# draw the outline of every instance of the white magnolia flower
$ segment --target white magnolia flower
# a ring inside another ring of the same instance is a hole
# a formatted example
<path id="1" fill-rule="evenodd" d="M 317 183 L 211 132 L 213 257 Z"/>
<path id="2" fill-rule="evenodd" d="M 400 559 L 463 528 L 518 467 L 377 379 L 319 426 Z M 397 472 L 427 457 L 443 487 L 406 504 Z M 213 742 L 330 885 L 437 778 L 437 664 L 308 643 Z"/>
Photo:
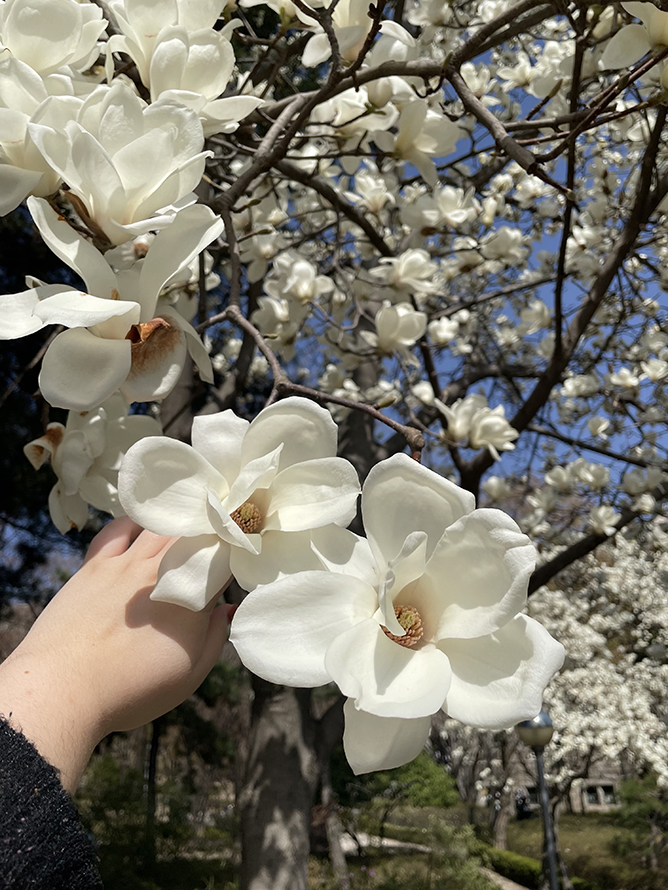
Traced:
<path id="1" fill-rule="evenodd" d="M 453 318 L 443 317 L 429 323 L 427 328 L 430 339 L 435 346 L 441 347 L 445 346 L 453 340 L 457 335 L 459 328 L 459 322 Z"/>
<path id="2" fill-rule="evenodd" d="M 637 387 L 640 381 L 638 376 L 632 372 L 629 368 L 623 367 L 616 372 L 609 375 L 610 384 L 614 386 L 618 386 L 630 389 Z"/>
<path id="3" fill-rule="evenodd" d="M 130 517 L 157 534 L 181 536 L 164 557 L 152 598 L 200 611 L 233 576 L 246 589 L 314 564 L 308 531 L 333 523 L 346 526 L 354 516 L 359 487 L 356 472 L 350 463 L 336 456 L 337 428 L 328 411 L 305 399 L 292 397 L 266 408 L 250 423 L 227 410 L 216 415 L 197 416 L 192 423 L 192 446 L 165 437 L 144 439 L 126 453 L 119 479 L 120 501 Z"/>
<path id="4" fill-rule="evenodd" d="M 340 0 L 334 8 L 332 15 L 332 25 L 342 59 L 351 62 L 356 59 L 363 45 L 372 23 L 368 15 L 368 5 L 366 0 Z M 308 42 L 302 57 L 302 64 L 307 67 L 316 67 L 331 57 L 331 47 L 328 37 L 314 17 L 308 22 L 316 31 Z M 303 11 L 302 18 L 306 18 Z M 306 5 L 317 5 L 309 3 Z"/>
<path id="5" fill-rule="evenodd" d="M 611 536 L 615 534 L 617 530 L 615 523 L 620 519 L 620 514 L 616 512 L 612 506 L 604 505 L 592 509 L 589 515 L 589 524 L 594 532 L 601 535 Z"/>
<path id="6" fill-rule="evenodd" d="M 94 63 L 98 55 L 98 40 L 108 25 L 102 17 L 102 10 L 96 4 L 74 0 L 4 0 L 0 5 L 0 47 L 4 46 L 10 51 L 13 57 L 27 64 L 41 76 L 46 76 L 64 66 L 69 66 L 77 70 L 84 70 Z"/>
<path id="7" fill-rule="evenodd" d="M 335 681 L 346 696 L 344 748 L 355 773 L 397 767 L 418 755 L 429 734 L 431 715 L 443 707 L 451 716 L 471 725 L 499 730 L 538 713 L 544 686 L 563 661 L 564 649 L 535 621 L 517 613 L 525 606 L 527 585 L 535 560 L 535 549 L 513 520 L 498 510 L 474 509 L 475 497 L 400 453 L 372 468 L 363 488 L 362 512 L 367 539 L 341 530 L 318 551 L 327 571 L 305 571 L 258 588 L 238 607 L 230 637 L 245 664 L 256 674 L 279 684 L 311 687 Z"/>
<path id="8" fill-rule="evenodd" d="M 448 439 L 454 442 L 459 442 L 468 438 L 473 418 L 478 411 L 487 407 L 487 402 L 484 396 L 480 394 L 472 394 L 456 401 L 451 406 L 445 405 L 440 399 L 434 399 L 434 404 L 446 418 L 448 423 Z"/>
<path id="9" fill-rule="evenodd" d="M 608 437 L 606 431 L 610 426 L 610 421 L 605 418 L 598 416 L 596 416 L 588 419 L 587 424 L 588 429 L 592 436 L 600 438 L 605 441 Z"/>
<path id="10" fill-rule="evenodd" d="M 464 135 L 461 129 L 437 110 L 429 106 L 425 100 L 415 98 L 401 110 L 397 126 L 397 135 L 391 135 L 385 126 L 373 134 L 374 140 L 381 150 L 406 161 L 413 165 L 429 185 L 435 186 L 439 180 L 433 158 L 443 158 L 448 156 L 454 149 L 459 139 Z"/>
<path id="11" fill-rule="evenodd" d="M 411 351 L 417 340 L 424 335 L 426 329 L 427 317 L 425 313 L 416 311 L 409 303 L 399 303 L 393 306 L 389 301 L 385 301 L 375 316 L 376 333 L 370 332 L 362 332 L 363 339 L 382 353 L 388 354 L 397 353 L 408 363 L 414 365 L 418 363 Z"/>
<path id="12" fill-rule="evenodd" d="M 500 459 L 499 451 L 506 451 L 515 449 L 514 441 L 519 435 L 518 431 L 513 428 L 505 417 L 505 408 L 500 405 L 493 409 L 486 407 L 481 409 L 474 414 L 471 421 L 471 427 L 469 435 L 469 445 L 476 450 L 486 446 L 496 461 Z"/>
<path id="13" fill-rule="evenodd" d="M 24 453 L 35 469 L 39 469 L 48 459 L 58 480 L 49 496 L 49 508 L 52 521 L 63 535 L 73 528 L 82 529 L 88 519 L 88 504 L 115 517 L 125 515 L 118 499 L 117 480 L 122 458 L 128 448 L 143 437 L 161 435 L 160 425 L 152 417 L 137 415 L 128 416 L 128 405 L 118 393 L 93 411 L 70 412 L 65 427 L 60 423 L 50 423 L 44 435 L 25 446 Z"/>
<path id="14" fill-rule="evenodd" d="M 62 129 L 51 126 L 48 119 L 28 124 L 29 134 L 50 165 L 68 185 L 72 195 L 81 203 L 77 208 L 94 231 L 102 234 L 113 244 L 120 244 L 148 231 L 161 228 L 171 223 L 176 209 L 196 200 L 191 194 L 200 181 L 209 152 L 202 152 L 204 137 L 197 113 L 175 103 L 159 102 L 147 106 L 124 81 L 116 80 L 110 87 L 99 86 L 82 104 L 76 120 L 69 120 Z M 69 97 L 50 97 L 42 108 L 62 102 Z"/>
<path id="15" fill-rule="evenodd" d="M 208 207 L 197 205 L 181 211 L 170 227 L 158 233 L 145 258 L 128 269 L 115 273 L 97 249 L 82 237 L 42 199 L 30 198 L 28 204 L 36 224 L 50 249 L 85 281 L 88 294 L 64 285 L 40 285 L 22 293 L 0 296 L 0 339 L 20 338 L 51 324 L 61 324 L 70 329 L 58 334 L 44 355 L 39 384 L 45 399 L 52 405 L 80 411 L 93 409 L 119 389 L 129 402 L 163 399 L 177 382 L 189 351 L 204 380 L 213 381 L 210 359 L 196 331 L 172 306 L 158 306 L 159 293 L 166 282 L 223 231 L 223 224 Z"/>
<path id="16" fill-rule="evenodd" d="M 205 136 L 233 132 L 237 127 L 239 121 L 264 102 L 255 96 L 232 96 L 218 98 L 224 93 L 233 74 L 235 59 L 231 43 L 223 33 L 209 28 L 188 31 L 182 24 L 162 26 L 153 40 L 148 70 L 144 71 L 144 56 L 130 39 L 120 35 L 113 35 L 108 42 L 108 77 L 110 81 L 113 68 L 112 51 L 120 50 L 133 55 L 132 49 L 138 54 L 143 83 L 150 89 L 152 103 L 159 100 L 174 102 L 187 106 L 197 113 L 202 123 Z"/>

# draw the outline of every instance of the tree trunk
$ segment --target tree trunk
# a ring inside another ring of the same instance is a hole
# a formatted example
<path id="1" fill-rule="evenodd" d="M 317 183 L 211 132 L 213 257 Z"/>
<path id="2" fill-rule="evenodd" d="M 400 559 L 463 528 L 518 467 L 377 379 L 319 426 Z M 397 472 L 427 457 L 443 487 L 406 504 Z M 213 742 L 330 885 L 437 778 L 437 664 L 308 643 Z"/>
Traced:
<path id="1" fill-rule="evenodd" d="M 242 839 L 241 890 L 306 890 L 309 852 L 309 831 L 313 802 L 318 779 L 318 765 L 315 749 L 315 722 L 310 711 L 310 691 L 277 686 L 253 677 L 254 698 L 247 761 L 238 800 Z"/>
<path id="2" fill-rule="evenodd" d="M 493 843 L 496 848 L 503 850 L 507 850 L 507 831 L 513 807 L 513 801 L 511 796 L 506 790 L 501 794 L 500 807 L 496 812 L 493 822 Z"/>
<path id="3" fill-rule="evenodd" d="M 146 785 L 146 807 L 144 863 L 147 873 L 152 874 L 156 859 L 156 840 L 155 827 L 157 784 L 157 763 L 160 741 L 165 725 L 165 717 L 159 717 L 151 723 L 151 738 L 149 743 L 145 777 Z"/>

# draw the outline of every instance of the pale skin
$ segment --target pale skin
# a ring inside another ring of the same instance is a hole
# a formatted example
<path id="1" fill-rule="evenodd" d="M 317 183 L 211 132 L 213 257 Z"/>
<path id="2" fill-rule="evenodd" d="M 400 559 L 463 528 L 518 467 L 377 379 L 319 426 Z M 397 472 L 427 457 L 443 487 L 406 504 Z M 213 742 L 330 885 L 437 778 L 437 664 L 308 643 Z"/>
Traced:
<path id="1" fill-rule="evenodd" d="M 32 742 L 43 757 L 58 769 L 63 786 L 73 795 L 94 747 L 111 731 L 129 730 L 145 724 L 177 706 L 199 686 L 214 665 L 227 635 L 228 622 L 234 607 L 225 605 L 214 608 L 215 600 L 202 612 L 193 612 L 179 606 L 149 600 L 163 555 L 175 539 L 154 535 L 126 518 L 111 522 L 93 539 L 81 569 L 68 581 L 35 622 L 25 639 L 0 667 L 0 713 Z"/>

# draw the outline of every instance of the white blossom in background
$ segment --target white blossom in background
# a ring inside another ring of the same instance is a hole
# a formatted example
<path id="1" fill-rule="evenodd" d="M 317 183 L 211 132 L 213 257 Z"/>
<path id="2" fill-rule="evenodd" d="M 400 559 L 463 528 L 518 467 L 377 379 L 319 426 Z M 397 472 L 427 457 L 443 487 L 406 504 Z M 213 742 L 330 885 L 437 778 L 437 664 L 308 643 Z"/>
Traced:
<path id="1" fill-rule="evenodd" d="M 362 513 L 367 539 L 342 531 L 317 549 L 328 571 L 298 573 L 258 588 L 245 599 L 235 615 L 230 637 L 246 666 L 268 681 L 295 686 L 319 686 L 334 680 L 346 696 L 344 749 L 355 773 L 395 767 L 416 757 L 429 735 L 432 714 L 442 707 L 454 718 L 476 726 L 503 728 L 539 711 L 544 686 L 563 661 L 563 649 L 537 622 L 520 615 L 535 557 L 533 547 L 510 518 L 497 510 L 475 509 L 474 497 L 401 453 L 373 467 L 362 490 Z M 284 646 L 288 631 L 292 645 Z"/>
<path id="2" fill-rule="evenodd" d="M 88 519 L 88 505 L 117 517 L 125 514 L 118 499 L 117 483 L 122 457 L 128 448 L 143 437 L 161 435 L 160 424 L 151 417 L 139 415 L 128 416 L 128 405 L 118 393 L 93 411 L 70 412 L 65 427 L 60 423 L 49 423 L 45 434 L 24 446 L 24 453 L 36 470 L 48 460 L 58 480 L 49 495 L 49 509 L 53 523 L 63 535 L 73 528 L 82 529 Z"/>
<path id="3" fill-rule="evenodd" d="M 469 435 L 469 446 L 475 449 L 487 447 L 495 461 L 500 459 L 499 451 L 509 451 L 515 448 L 514 442 L 520 434 L 510 424 L 505 417 L 505 409 L 501 404 L 493 409 L 482 408 L 473 415 Z"/>
<path id="4" fill-rule="evenodd" d="M 591 510 L 588 518 L 589 524 L 595 533 L 608 536 L 614 535 L 617 529 L 615 524 L 620 518 L 620 514 L 614 510 L 614 508 L 608 505 L 596 507 Z"/>
<path id="5" fill-rule="evenodd" d="M 360 334 L 365 342 L 375 348 L 381 353 L 387 354 L 398 353 L 407 364 L 418 365 L 417 361 L 411 350 L 417 341 L 425 334 L 427 317 L 424 313 L 417 311 L 408 303 L 398 303 L 393 306 L 390 301 L 386 301 L 376 314 L 375 319 L 376 332 L 364 331 Z"/>
<path id="6" fill-rule="evenodd" d="M 306 399 L 291 397 L 263 410 L 250 424 L 229 410 L 193 419 L 192 446 L 166 438 L 146 438 L 128 451 L 121 469 L 119 484 L 120 501 L 130 518 L 157 534 L 181 536 L 163 559 L 152 598 L 200 611 L 227 583 L 232 575 L 246 589 L 314 564 L 308 530 L 332 524 L 347 525 L 354 515 L 360 485 L 351 463 L 336 456 L 337 428 L 329 413 Z"/>

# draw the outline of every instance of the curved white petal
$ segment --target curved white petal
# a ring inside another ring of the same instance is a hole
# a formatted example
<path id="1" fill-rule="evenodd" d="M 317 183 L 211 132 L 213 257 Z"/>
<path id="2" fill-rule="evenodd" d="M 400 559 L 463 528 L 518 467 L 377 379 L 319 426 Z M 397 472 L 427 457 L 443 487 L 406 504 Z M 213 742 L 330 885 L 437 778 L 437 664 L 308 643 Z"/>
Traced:
<path id="1" fill-rule="evenodd" d="M 431 716 L 413 719 L 379 717 L 357 709 L 352 700 L 348 699 L 344 705 L 345 726 L 343 740 L 344 751 L 349 764 L 356 775 L 368 772 L 391 769 L 404 765 L 417 757 L 426 743 L 429 735 L 431 724 Z"/>
<path id="2" fill-rule="evenodd" d="M 244 437 L 250 425 L 248 421 L 236 416 L 230 408 L 214 415 L 199 415 L 194 418 L 192 426 L 192 445 L 202 456 L 224 476 L 230 486 L 239 473 L 241 462 L 241 450 Z"/>
<path id="3" fill-rule="evenodd" d="M 331 46 L 328 38 L 325 33 L 319 33 L 312 36 L 308 42 L 302 56 L 302 63 L 306 68 L 314 67 L 327 60 L 331 55 Z"/>
<path id="4" fill-rule="evenodd" d="M 438 611 L 436 638 L 473 638 L 494 632 L 525 607 L 529 578 L 535 567 L 536 549 L 511 518 L 499 510 L 479 509 L 459 520 L 446 530 L 425 569 L 425 575 L 419 585 L 420 591 L 430 600 L 430 607 Z"/>
<path id="5" fill-rule="evenodd" d="M 380 568 L 399 554 L 408 535 L 416 531 L 425 531 L 428 537 L 426 559 L 430 558 L 434 548 L 448 526 L 475 508 L 475 500 L 472 494 L 462 489 L 403 454 L 397 454 L 376 465 L 369 474 L 363 486 L 362 499 L 362 516 L 369 541 Z"/>
<path id="6" fill-rule="evenodd" d="M 329 525 L 322 528 L 314 529 L 310 532 L 312 550 L 317 556 L 321 564 L 329 571 L 341 573 L 361 579 L 374 588 L 378 587 L 378 572 L 367 539 L 336 525 Z"/>
<path id="7" fill-rule="evenodd" d="M 332 523 L 346 527 L 354 517 L 359 489 L 359 481 L 354 467 L 344 458 L 328 457 L 304 462 L 288 467 L 278 474 L 272 484 L 265 528 L 287 531 L 298 531 L 322 526 Z"/>
<path id="8" fill-rule="evenodd" d="M 83 327 L 62 331 L 52 342 L 44 357 L 38 382 L 43 396 L 53 406 L 79 411 L 91 410 L 100 404 L 117 390 L 126 378 L 131 366 L 130 345 L 129 340 L 106 340 L 95 336 Z"/>
<path id="9" fill-rule="evenodd" d="M 235 548 L 238 547 L 248 552 L 256 557 L 260 551 L 255 545 L 259 536 L 246 534 L 234 521 L 229 514 L 223 507 L 219 499 L 210 488 L 207 492 L 207 513 L 211 526 L 219 537 Z"/>
<path id="10" fill-rule="evenodd" d="M 289 397 L 263 410 L 251 423 L 244 440 L 242 459 L 243 464 L 274 449 L 280 445 L 284 444 L 279 467 L 280 471 L 302 461 L 331 456 L 335 455 L 337 444 L 337 427 L 329 412 L 307 399 L 296 397 Z"/>
<path id="11" fill-rule="evenodd" d="M 119 497 L 127 515 L 144 527 L 158 534 L 194 536 L 211 535 L 214 531 L 208 517 L 207 489 L 226 493 L 227 484 L 221 475 L 190 446 L 178 441 L 162 437 L 146 437 L 130 448 L 123 461 L 119 475 Z"/>
<path id="12" fill-rule="evenodd" d="M 279 445 L 275 449 L 248 462 L 243 466 L 233 483 L 225 503 L 225 509 L 231 513 L 244 503 L 258 490 L 267 489 L 274 481 L 278 472 L 279 461 L 283 446 Z"/>
<path id="13" fill-rule="evenodd" d="M 194 205 L 179 212 L 171 225 L 160 231 L 151 245 L 143 265 L 140 279 L 142 290 L 145 294 L 154 295 L 156 300 L 162 287 L 177 271 L 186 266 L 212 241 L 220 235 L 224 227 L 223 221 L 204 205 Z"/>
<path id="14" fill-rule="evenodd" d="M 0 216 L 6 215 L 18 207 L 21 203 L 38 185 L 44 174 L 40 171 L 28 170 L 6 163 L 0 163 Z"/>
<path id="15" fill-rule="evenodd" d="M 235 613 L 231 628 L 230 638 L 245 666 L 259 676 L 272 682 L 293 686 L 313 687 L 329 683 L 332 679 L 325 666 L 325 653 L 330 645 L 339 635 L 370 615 L 375 607 L 375 592 L 363 582 L 326 572 L 310 571 L 296 574 L 258 588 L 246 597 Z"/>
<path id="16" fill-rule="evenodd" d="M 631 24 L 623 28 L 613 36 L 607 45 L 602 55 L 601 62 L 603 68 L 615 70 L 632 66 L 651 50 L 651 44 L 647 30 L 644 26 L 637 24 Z"/>
<path id="17" fill-rule="evenodd" d="M 51 250 L 83 279 L 89 292 L 95 296 L 109 298 L 117 287 L 116 276 L 100 252 L 73 229 L 63 217 L 58 215 L 44 199 L 32 197 L 28 199 L 28 207 L 41 235 Z"/>
<path id="18" fill-rule="evenodd" d="M 393 634 L 399 636 L 405 636 L 405 630 L 399 623 L 394 611 L 394 597 L 399 594 L 411 583 L 422 576 L 424 572 L 427 541 L 427 536 L 425 532 L 413 532 L 406 539 L 399 555 L 389 562 L 387 571 L 379 586 L 379 607 L 383 618 L 382 623 Z"/>
<path id="19" fill-rule="evenodd" d="M 287 575 L 308 571 L 322 571 L 322 564 L 312 549 L 309 532 L 293 532 L 267 531 L 261 535 L 261 553 L 257 555 L 239 547 L 232 548 L 230 562 L 232 574 L 243 589 L 250 591 L 262 584 L 269 584 Z"/>
<path id="20" fill-rule="evenodd" d="M 139 305 L 133 302 L 100 298 L 80 291 L 71 291 L 57 294 L 40 302 L 34 309 L 34 314 L 46 324 L 61 324 L 69 328 L 90 327 L 101 323 L 111 318 L 122 316 L 124 320 L 124 326 L 126 331 L 139 321 Z"/>
<path id="21" fill-rule="evenodd" d="M 544 689 L 553 675 L 563 665 L 564 649 L 537 621 L 520 614 L 495 633 L 472 640 L 443 640 L 438 646 L 449 657 L 452 670 L 452 685 L 443 706 L 450 716 L 469 725 L 487 729 L 508 728 L 520 721 L 534 717 L 541 709 Z"/>
<path id="22" fill-rule="evenodd" d="M 156 585 L 150 596 L 152 600 L 176 604 L 194 611 L 200 611 L 215 597 L 230 579 L 229 556 L 231 547 L 219 539 L 217 535 L 202 535 L 194 537 L 181 538 L 170 547 L 161 561 Z"/>
<path id="23" fill-rule="evenodd" d="M 88 519 L 88 506 L 79 494 L 66 495 L 63 490 L 61 484 L 57 483 L 52 489 L 49 495 L 48 502 L 49 510 L 52 522 L 63 535 L 73 529 L 81 530 L 85 525 Z"/>
<path id="24" fill-rule="evenodd" d="M 451 672 L 447 657 L 432 644 L 420 649 L 409 649 L 389 639 L 374 619 L 369 618 L 337 637 L 328 649 L 325 660 L 327 671 L 345 695 L 355 699 L 358 707 L 378 716 L 410 718 L 432 715 L 440 708 L 450 686 Z"/>
<path id="25" fill-rule="evenodd" d="M 34 310 L 40 303 L 39 292 L 43 287 L 31 289 L 17 294 L 0 295 L 0 340 L 7 340 L 19 338 L 33 334 L 47 325 L 33 314 Z M 60 288 L 57 292 L 62 292 Z"/>
<path id="26" fill-rule="evenodd" d="M 213 367 L 208 353 L 200 337 L 194 327 L 181 315 L 173 310 L 167 312 L 162 312 L 163 316 L 182 331 L 184 335 L 188 352 L 196 366 L 200 376 L 205 382 L 213 383 Z"/>

